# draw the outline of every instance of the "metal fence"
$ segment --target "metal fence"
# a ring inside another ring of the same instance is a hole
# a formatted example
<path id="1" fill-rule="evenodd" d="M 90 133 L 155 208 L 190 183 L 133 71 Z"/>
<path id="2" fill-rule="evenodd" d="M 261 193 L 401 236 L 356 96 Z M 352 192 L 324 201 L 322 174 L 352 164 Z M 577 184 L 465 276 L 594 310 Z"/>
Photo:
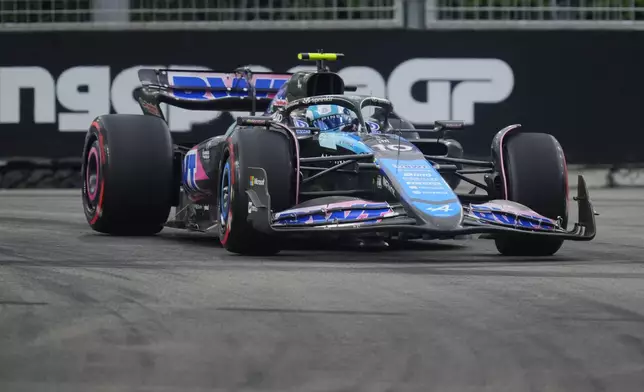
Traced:
<path id="1" fill-rule="evenodd" d="M 614 29 L 639 29 L 644 28 L 644 0 L 425 0 L 426 28 L 494 28 L 593 29 L 609 28 Z"/>
<path id="2" fill-rule="evenodd" d="M 107 29 L 296 29 L 321 28 L 390 28 L 403 27 L 403 0 L 0 0 L 0 30 L 37 30 L 60 29 L 72 30 Z"/>
<path id="3" fill-rule="evenodd" d="M 0 30 L 30 30 L 149 29 L 243 29 L 384 28 L 410 27 L 435 29 L 440 28 L 590 28 L 639 29 L 644 27 L 644 0 L 0 0 Z"/>

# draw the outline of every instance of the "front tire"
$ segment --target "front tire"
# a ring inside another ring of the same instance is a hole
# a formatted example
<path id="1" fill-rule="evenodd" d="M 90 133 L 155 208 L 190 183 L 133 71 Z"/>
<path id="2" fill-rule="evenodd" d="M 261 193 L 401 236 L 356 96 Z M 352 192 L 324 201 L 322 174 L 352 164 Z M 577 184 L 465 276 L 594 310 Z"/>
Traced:
<path id="1" fill-rule="evenodd" d="M 507 199 L 525 205 L 543 216 L 556 220 L 561 219 L 562 228 L 566 228 L 568 217 L 568 195 L 567 172 L 565 156 L 559 142 L 551 135 L 543 133 L 522 133 L 510 136 L 506 144 L 502 147 L 504 152 L 503 163 L 505 168 L 507 183 Z M 495 238 L 496 248 L 501 254 L 511 256 L 549 256 L 554 254 L 562 247 L 563 239 L 525 234 L 527 235 L 501 235 Z"/>
<path id="2" fill-rule="evenodd" d="M 82 200 L 87 221 L 92 229 L 101 233 L 117 235 L 154 235 L 161 231 L 169 215 L 172 203 L 173 187 L 173 150 L 170 132 L 165 122 L 160 118 L 141 115 L 116 115 L 99 116 L 91 125 L 86 138 L 81 173 L 83 179 Z"/>
<path id="3" fill-rule="evenodd" d="M 219 236 L 222 246 L 230 252 L 244 255 L 261 256 L 273 255 L 279 252 L 281 247 L 277 239 L 256 230 L 248 220 L 249 201 L 246 191 L 249 186 L 250 177 L 246 169 L 250 167 L 260 167 L 265 170 L 267 178 L 265 178 L 271 198 L 271 208 L 274 212 L 285 210 L 293 205 L 295 197 L 294 183 L 295 179 L 294 156 L 290 139 L 282 133 L 259 128 L 244 127 L 234 131 L 224 150 L 224 159 L 221 165 L 217 211 L 219 215 Z"/>

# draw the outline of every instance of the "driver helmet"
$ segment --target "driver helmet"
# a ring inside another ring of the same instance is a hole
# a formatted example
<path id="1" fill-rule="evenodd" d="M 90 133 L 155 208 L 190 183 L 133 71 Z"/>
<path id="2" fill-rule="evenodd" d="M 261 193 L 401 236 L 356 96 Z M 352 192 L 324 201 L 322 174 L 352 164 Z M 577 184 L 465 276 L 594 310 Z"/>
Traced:
<path id="1" fill-rule="evenodd" d="M 309 107 L 306 112 L 306 119 L 311 127 L 319 128 L 323 132 L 341 131 L 344 127 L 353 123 L 355 118 L 351 110 L 337 105 L 315 105 Z"/>

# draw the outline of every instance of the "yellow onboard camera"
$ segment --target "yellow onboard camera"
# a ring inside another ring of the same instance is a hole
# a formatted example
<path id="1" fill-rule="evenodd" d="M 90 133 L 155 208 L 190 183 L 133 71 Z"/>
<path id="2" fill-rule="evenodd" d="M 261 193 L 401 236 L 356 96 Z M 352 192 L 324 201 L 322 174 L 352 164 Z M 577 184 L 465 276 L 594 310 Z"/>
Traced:
<path id="1" fill-rule="evenodd" d="M 298 53 L 298 60 L 309 61 L 315 61 L 317 66 L 317 72 L 329 72 L 329 68 L 325 65 L 325 61 L 336 61 L 340 58 L 345 56 L 341 53 L 324 53 L 323 50 L 319 50 L 319 52 L 315 53 Z"/>
<path id="2" fill-rule="evenodd" d="M 344 56 L 344 54 L 340 53 L 299 53 L 298 56 L 299 60 L 322 61 L 335 61 Z"/>

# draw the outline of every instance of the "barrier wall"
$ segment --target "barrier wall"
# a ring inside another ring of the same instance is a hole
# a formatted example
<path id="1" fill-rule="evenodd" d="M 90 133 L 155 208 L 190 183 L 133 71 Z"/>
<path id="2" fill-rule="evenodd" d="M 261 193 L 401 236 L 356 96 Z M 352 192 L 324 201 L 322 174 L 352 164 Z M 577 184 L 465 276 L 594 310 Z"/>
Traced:
<path id="1" fill-rule="evenodd" d="M 470 157 L 488 156 L 490 142 L 495 132 L 508 124 L 521 123 L 527 130 L 553 133 L 562 144 L 570 163 L 607 164 L 644 161 L 644 114 L 642 104 L 644 53 L 641 49 L 644 32 L 530 31 L 299 31 L 235 32 L 231 31 L 167 32 L 64 32 L 0 33 L 0 49 L 4 55 L 0 59 L 0 160 L 15 157 L 74 158 L 80 155 L 85 132 L 94 117 L 105 112 L 140 113 L 131 91 L 138 86 L 137 66 L 199 66 L 228 72 L 241 65 L 254 65 L 264 70 L 285 71 L 304 64 L 297 62 L 297 52 L 322 49 L 346 53 L 345 59 L 332 66 L 351 84 L 359 84 L 361 92 L 390 97 L 399 113 L 424 128 L 437 119 L 464 119 L 470 126 L 456 136 Z M 177 143 L 190 143 L 223 132 L 237 113 L 190 112 L 170 107 L 166 112 Z"/>

